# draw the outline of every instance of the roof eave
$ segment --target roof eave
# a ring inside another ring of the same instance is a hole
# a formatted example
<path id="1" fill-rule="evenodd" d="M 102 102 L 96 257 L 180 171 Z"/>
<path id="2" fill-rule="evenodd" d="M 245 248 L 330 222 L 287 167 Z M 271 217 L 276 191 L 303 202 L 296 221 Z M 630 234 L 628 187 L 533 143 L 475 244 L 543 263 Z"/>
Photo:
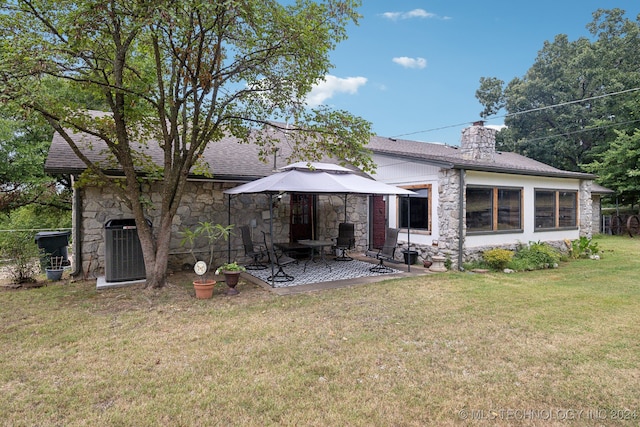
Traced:
<path id="1" fill-rule="evenodd" d="M 509 168 L 487 165 L 472 165 L 461 163 L 453 164 L 453 168 L 485 172 L 508 174 L 512 174 L 532 176 L 548 177 L 563 178 L 584 179 L 592 180 L 596 178 L 596 175 L 586 173 L 562 171 L 543 171 L 527 169 Z"/>
<path id="2" fill-rule="evenodd" d="M 451 169 L 455 167 L 453 162 L 441 159 L 429 158 L 424 156 L 407 154 L 399 153 L 392 151 L 390 151 L 375 149 L 371 151 L 376 154 L 384 155 L 407 160 L 417 161 L 448 169 Z"/>

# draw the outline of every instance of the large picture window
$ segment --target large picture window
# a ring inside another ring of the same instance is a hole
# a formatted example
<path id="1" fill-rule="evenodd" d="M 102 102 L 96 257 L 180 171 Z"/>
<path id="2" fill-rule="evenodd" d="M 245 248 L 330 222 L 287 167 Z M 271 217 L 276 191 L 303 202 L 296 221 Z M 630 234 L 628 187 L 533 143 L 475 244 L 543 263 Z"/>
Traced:
<path id="1" fill-rule="evenodd" d="M 430 231 L 431 217 L 430 213 L 431 209 L 431 185 L 421 185 L 420 186 L 404 187 L 413 191 L 418 194 L 409 197 L 403 196 L 399 196 L 399 207 L 398 211 L 400 228 L 410 228 L 413 230 L 419 230 Z"/>
<path id="2" fill-rule="evenodd" d="M 577 205 L 577 191 L 539 190 L 535 190 L 535 229 L 573 228 L 577 226 L 577 216 L 578 212 Z"/>
<path id="3" fill-rule="evenodd" d="M 522 226 L 522 189 L 516 188 L 488 187 L 478 187 L 468 186 L 466 192 L 466 224 L 468 232 L 487 232 L 517 230 L 521 230 Z"/>

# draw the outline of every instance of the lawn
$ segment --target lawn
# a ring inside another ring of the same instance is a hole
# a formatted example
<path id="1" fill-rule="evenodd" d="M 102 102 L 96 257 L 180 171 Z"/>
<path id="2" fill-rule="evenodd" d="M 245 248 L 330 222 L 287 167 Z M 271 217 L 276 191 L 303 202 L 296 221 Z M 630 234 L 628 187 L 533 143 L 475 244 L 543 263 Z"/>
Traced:
<path id="1" fill-rule="evenodd" d="M 476 274 L 452 272 L 283 297 L 246 283 L 239 284 L 240 296 L 226 298 L 220 286 L 212 300 L 194 300 L 189 276 L 173 276 L 168 287 L 157 292 L 131 288 L 95 291 L 95 281 L 52 285 L 39 289 L 0 291 L 0 425 L 128 426 L 293 425 L 327 426 L 520 425 L 639 425 L 640 413 L 640 238 L 598 237 L 598 243 L 604 251 L 601 260 L 579 260 L 561 264 L 559 269 L 513 274 Z"/>

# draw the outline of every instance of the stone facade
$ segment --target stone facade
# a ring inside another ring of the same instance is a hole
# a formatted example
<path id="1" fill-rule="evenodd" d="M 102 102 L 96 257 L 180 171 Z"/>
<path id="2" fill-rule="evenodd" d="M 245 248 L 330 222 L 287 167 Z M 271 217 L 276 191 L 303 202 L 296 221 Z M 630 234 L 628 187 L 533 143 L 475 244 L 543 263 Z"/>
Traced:
<path id="1" fill-rule="evenodd" d="M 461 143 L 460 149 L 465 160 L 490 161 L 494 161 L 495 151 L 495 135 L 497 131 L 495 129 L 484 127 L 482 122 L 476 122 L 473 126 L 465 128 L 462 132 Z"/>
<path id="2" fill-rule="evenodd" d="M 463 230 L 460 229 L 460 217 L 461 213 L 460 198 L 460 192 L 465 190 L 461 186 L 461 171 L 456 169 L 441 169 L 439 173 L 438 190 L 439 188 L 439 202 L 436 215 L 438 219 L 439 229 L 438 244 L 430 248 L 434 253 L 430 255 L 436 255 L 443 256 L 447 259 L 451 260 L 451 268 L 457 268 L 460 239 L 463 238 L 465 232 L 464 220 L 462 223 Z"/>
<path id="3" fill-rule="evenodd" d="M 228 196 L 222 192 L 235 185 L 227 183 L 197 181 L 189 183 L 172 224 L 169 266 L 170 271 L 190 268 L 194 261 L 190 251 L 180 245 L 181 231 L 204 221 L 223 224 L 250 225 L 254 242 L 263 242 L 263 232 L 270 233 L 269 204 L 273 199 L 273 225 L 274 241 L 288 241 L 290 207 L 288 195 L 284 194 L 280 201 L 265 194 L 247 194 Z M 103 275 L 105 270 L 105 222 L 114 219 L 132 218 L 131 212 L 119 198 L 105 187 L 86 187 L 78 190 L 80 203 L 80 228 L 74 231 L 75 250 L 80 248 L 82 264 L 80 272 L 88 277 L 97 277 Z M 337 223 L 344 221 L 345 213 L 344 196 L 321 196 L 317 197 L 317 239 L 328 239 L 337 237 Z M 348 195 L 346 211 L 348 221 L 356 224 L 356 242 L 358 249 L 364 250 L 366 244 L 368 210 L 366 196 Z M 156 191 L 158 183 L 143 188 L 151 203 L 146 215 L 154 227 L 159 223 L 159 211 L 153 207 L 160 205 L 160 193 Z M 241 235 L 238 230 L 231 236 L 230 243 L 232 260 L 245 261 Z M 220 264 L 227 260 L 228 242 L 220 241 L 219 248 L 215 252 L 215 263 Z M 205 247 L 196 248 L 195 253 L 207 252 Z M 74 207 L 74 215 L 79 210 Z"/>
<path id="4" fill-rule="evenodd" d="M 592 181 L 588 180 L 581 180 L 579 188 L 579 219 L 580 235 L 588 238 L 592 238 L 593 226 L 593 200 L 591 196 Z"/>

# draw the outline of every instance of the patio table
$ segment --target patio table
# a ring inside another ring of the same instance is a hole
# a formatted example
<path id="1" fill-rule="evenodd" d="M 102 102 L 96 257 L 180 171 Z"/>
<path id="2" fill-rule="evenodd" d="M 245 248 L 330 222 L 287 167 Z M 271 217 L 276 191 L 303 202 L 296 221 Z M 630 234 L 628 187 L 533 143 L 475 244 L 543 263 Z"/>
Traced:
<path id="1" fill-rule="evenodd" d="M 319 250 L 321 260 L 329 269 L 331 272 L 331 267 L 327 261 L 325 255 L 324 247 L 331 246 L 335 243 L 331 240 L 299 240 L 298 243 L 307 247 L 311 249 L 310 252 L 310 259 L 305 262 L 304 271 L 306 271 L 306 267 L 309 262 L 316 262 L 315 255 L 316 249 Z"/>
<path id="2" fill-rule="evenodd" d="M 279 249 L 288 256 L 296 258 L 300 258 L 301 256 L 306 256 L 306 254 L 309 250 L 309 247 L 296 242 L 278 242 L 274 243 L 274 247 Z M 304 252 L 302 255 L 300 252 Z"/>

